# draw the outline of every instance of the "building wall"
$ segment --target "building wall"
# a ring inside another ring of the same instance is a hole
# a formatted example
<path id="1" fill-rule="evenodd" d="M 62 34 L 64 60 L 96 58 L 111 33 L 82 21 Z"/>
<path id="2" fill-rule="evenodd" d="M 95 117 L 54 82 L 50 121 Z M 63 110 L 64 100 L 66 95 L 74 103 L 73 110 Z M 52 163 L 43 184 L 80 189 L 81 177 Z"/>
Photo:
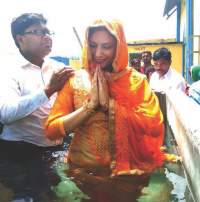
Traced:
<path id="1" fill-rule="evenodd" d="M 193 41 L 193 65 L 195 65 L 200 64 L 200 1 L 198 0 L 193 0 L 193 37 L 192 35 Z M 181 7 L 180 32 L 180 40 L 185 42 L 187 46 L 187 37 L 189 36 L 186 36 L 187 29 L 186 24 L 186 0 L 181 0 Z M 186 59 L 187 61 L 187 58 Z"/>
<path id="2" fill-rule="evenodd" d="M 83 68 L 82 67 L 81 59 L 77 57 L 78 58 L 70 58 L 69 63 L 70 66 L 78 70 L 79 69 Z"/>
<path id="3" fill-rule="evenodd" d="M 199 53 L 200 49 L 200 1 L 198 0 L 194 0 L 194 21 L 193 19 L 194 25 L 194 38 L 193 45 L 194 47 L 193 62 L 194 65 L 200 64 L 200 51 Z"/>
<path id="4" fill-rule="evenodd" d="M 181 3 L 181 8 L 180 23 L 180 40 L 183 41 L 184 41 L 185 34 L 186 30 L 185 31 L 186 23 L 186 7 L 185 0 L 182 0 Z"/>
<path id="5" fill-rule="evenodd" d="M 200 1 L 198 0 L 194 0 L 194 33 L 195 35 L 199 35 L 200 33 Z"/>

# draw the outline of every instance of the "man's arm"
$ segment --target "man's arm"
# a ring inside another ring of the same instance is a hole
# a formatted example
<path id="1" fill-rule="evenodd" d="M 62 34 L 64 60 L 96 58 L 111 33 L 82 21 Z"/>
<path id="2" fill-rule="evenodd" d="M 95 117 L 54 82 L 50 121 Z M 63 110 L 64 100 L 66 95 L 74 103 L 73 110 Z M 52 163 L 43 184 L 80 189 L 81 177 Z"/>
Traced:
<path id="1" fill-rule="evenodd" d="M 21 96 L 21 92 L 19 84 L 15 79 L 10 78 L 3 81 L 7 82 L 3 84 L 2 83 L 1 81 L 0 93 L 1 91 L 0 98 L 0 121 L 4 124 L 8 124 L 14 121 L 21 119 L 30 114 L 34 111 L 44 103 L 48 101 L 48 97 L 45 94 L 43 89 L 41 89 L 35 92 L 31 92 L 30 94 L 23 96 Z"/>
<path id="2" fill-rule="evenodd" d="M 45 89 L 39 89 L 36 91 L 32 91 L 30 94 L 22 96 L 20 86 L 17 80 L 12 78 L 10 78 L 4 79 L 4 84 L 1 79 L 0 88 L 0 121 L 4 124 L 8 124 L 14 121 L 21 119 L 25 117 L 33 112 L 46 102 L 48 102 L 50 96 L 62 88 L 68 78 L 73 74 L 73 70 L 71 69 L 67 69 L 63 70 L 63 69 L 53 74 L 48 85 L 43 88 Z"/>

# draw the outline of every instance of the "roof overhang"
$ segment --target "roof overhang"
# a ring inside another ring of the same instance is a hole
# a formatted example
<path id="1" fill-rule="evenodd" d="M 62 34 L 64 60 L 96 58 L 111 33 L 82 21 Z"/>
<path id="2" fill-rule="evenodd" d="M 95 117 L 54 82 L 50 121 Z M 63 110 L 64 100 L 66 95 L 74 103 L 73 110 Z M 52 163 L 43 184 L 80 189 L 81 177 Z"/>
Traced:
<path id="1" fill-rule="evenodd" d="M 179 3 L 179 0 L 166 0 L 165 6 L 163 14 L 163 16 L 167 16 L 168 19 L 175 11 L 176 11 L 178 3 Z"/>

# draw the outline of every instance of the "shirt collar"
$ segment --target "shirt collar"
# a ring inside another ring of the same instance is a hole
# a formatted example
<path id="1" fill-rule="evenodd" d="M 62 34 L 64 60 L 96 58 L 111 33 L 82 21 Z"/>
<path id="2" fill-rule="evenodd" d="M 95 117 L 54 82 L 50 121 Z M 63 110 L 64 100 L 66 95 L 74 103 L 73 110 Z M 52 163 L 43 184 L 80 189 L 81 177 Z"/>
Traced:
<path id="1" fill-rule="evenodd" d="M 168 71 L 162 76 L 160 78 L 161 80 L 167 78 L 171 75 L 171 67 L 169 67 Z M 158 76 L 159 76 L 159 75 L 158 74 Z"/>
<path id="2" fill-rule="evenodd" d="M 32 67 L 39 68 L 40 70 L 40 67 L 32 63 L 25 58 L 23 56 L 18 49 L 18 53 L 16 55 L 16 60 L 17 64 L 23 68 L 26 68 L 31 66 Z M 44 65 L 48 60 L 49 59 L 44 58 L 44 62 L 42 66 L 43 68 Z"/>
<path id="3" fill-rule="evenodd" d="M 30 64 L 31 64 L 28 60 L 24 58 L 22 54 L 21 54 L 19 50 L 18 50 L 16 54 L 14 55 L 15 59 L 15 63 L 16 62 L 18 66 L 25 67 Z"/>

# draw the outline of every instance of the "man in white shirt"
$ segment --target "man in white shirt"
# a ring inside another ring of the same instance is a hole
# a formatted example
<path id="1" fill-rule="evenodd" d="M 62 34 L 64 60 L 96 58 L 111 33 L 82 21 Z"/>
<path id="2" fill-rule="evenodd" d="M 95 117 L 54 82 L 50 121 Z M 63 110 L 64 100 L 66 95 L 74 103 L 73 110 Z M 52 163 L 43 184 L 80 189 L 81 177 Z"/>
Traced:
<path id="1" fill-rule="evenodd" d="M 175 89 L 179 90 L 183 92 L 186 92 L 186 83 L 183 77 L 171 67 L 170 68 L 172 60 L 171 59 L 171 52 L 166 48 L 159 48 L 161 49 L 157 49 L 153 54 L 153 58 L 155 71 L 151 76 L 150 81 L 150 85 L 153 90 L 160 92 L 166 92 L 166 91 L 171 89 Z"/>
<path id="2" fill-rule="evenodd" d="M 66 81 L 73 73 L 72 69 L 53 61 L 44 58 L 51 52 L 52 44 L 52 33 L 47 27 L 47 21 L 42 14 L 32 13 L 25 13 L 13 20 L 11 24 L 11 30 L 14 41 L 19 50 L 18 55 L 7 60 L 6 64 L 2 64 L 2 68 L 7 69 L 1 74 L 0 85 L 0 122 L 3 123 L 3 130 L 0 136 L 0 167 L 3 168 L 3 159 L 6 163 L 11 161 L 27 165 L 31 163 L 33 167 L 29 173 L 39 173 L 44 171 L 40 170 L 37 171 L 38 167 L 46 167 L 42 160 L 49 158 L 45 155 L 48 153 L 51 157 L 52 152 L 60 149 L 60 146 L 63 140 L 51 141 L 46 138 L 44 134 L 44 124 L 55 99 L 56 93 L 58 91 L 62 88 Z M 32 186 L 36 182 L 32 182 L 37 178 L 44 178 L 43 174 L 40 176 L 36 175 L 34 179 L 27 179 L 31 182 L 24 186 Z M 38 160 L 41 160 L 40 165 L 36 166 Z M 1 173 L 5 178 L 4 171 L 0 170 Z M 14 166 L 10 163 L 10 167 Z M 40 179 L 41 183 L 44 179 Z M 7 166 L 8 171 L 9 170 L 9 166 Z M 1 182 L 1 175 L 0 177 L 0 184 Z M 39 185 L 37 184 L 35 188 Z M 34 200 L 39 201 L 39 199 Z"/>

